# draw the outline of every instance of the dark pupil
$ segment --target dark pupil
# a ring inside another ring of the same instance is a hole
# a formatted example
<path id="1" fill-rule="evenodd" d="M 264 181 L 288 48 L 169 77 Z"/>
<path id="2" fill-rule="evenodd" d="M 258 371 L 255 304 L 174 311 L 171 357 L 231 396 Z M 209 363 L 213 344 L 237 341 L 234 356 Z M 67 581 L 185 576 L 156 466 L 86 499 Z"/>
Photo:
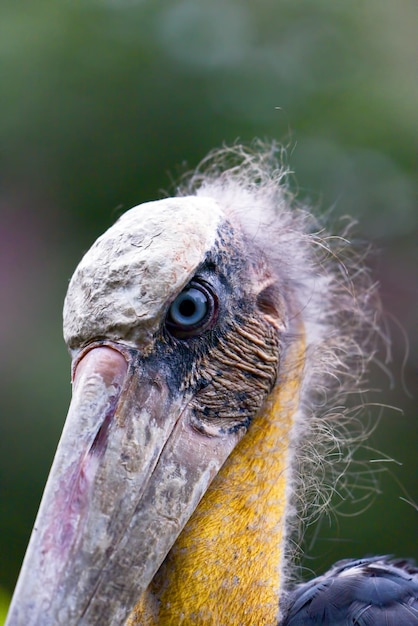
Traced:
<path id="1" fill-rule="evenodd" d="M 189 297 L 187 298 L 186 298 L 180 303 L 179 307 L 179 311 L 182 316 L 187 317 L 193 317 L 193 316 L 196 312 L 196 305 L 194 301 Z"/>

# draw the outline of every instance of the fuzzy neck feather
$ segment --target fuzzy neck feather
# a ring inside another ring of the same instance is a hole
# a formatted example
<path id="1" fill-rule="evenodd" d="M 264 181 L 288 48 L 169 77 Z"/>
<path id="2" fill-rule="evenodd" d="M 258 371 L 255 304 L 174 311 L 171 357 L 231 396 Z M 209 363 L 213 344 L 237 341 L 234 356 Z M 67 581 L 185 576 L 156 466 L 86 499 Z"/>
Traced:
<path id="1" fill-rule="evenodd" d="M 304 357 L 304 345 L 294 344 L 288 351 L 282 368 L 287 377 L 279 381 L 265 410 L 257 418 L 222 468 L 179 537 L 146 593 L 136 607 L 129 621 L 129 625 L 155 626 L 238 625 L 277 625 L 280 592 L 283 581 L 284 546 L 286 530 L 286 515 L 290 508 L 287 499 L 291 477 L 289 447 L 291 431 L 298 408 Z"/>

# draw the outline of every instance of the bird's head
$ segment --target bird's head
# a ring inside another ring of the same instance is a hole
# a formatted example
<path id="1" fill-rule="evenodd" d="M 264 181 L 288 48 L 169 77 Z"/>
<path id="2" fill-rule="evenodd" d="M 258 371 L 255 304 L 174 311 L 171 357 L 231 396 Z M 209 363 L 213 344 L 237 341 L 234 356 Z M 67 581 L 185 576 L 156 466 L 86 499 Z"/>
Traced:
<path id="1" fill-rule="evenodd" d="M 339 289 L 340 304 L 335 308 L 338 280 L 322 259 L 324 244 L 312 246 L 315 236 L 306 232 L 306 214 L 289 210 L 277 180 L 264 186 L 261 193 L 234 180 L 200 187 L 198 194 L 146 203 L 127 211 L 86 253 L 71 279 L 64 307 L 64 333 L 72 358 L 73 397 L 18 585 L 9 624 L 33 625 L 124 623 L 139 597 L 147 588 L 216 475 L 255 421 L 262 432 L 264 418 L 286 424 L 286 434 L 297 411 L 297 400 L 292 401 L 291 420 L 271 411 L 272 401 L 290 379 L 300 392 L 306 349 L 314 354 L 319 345 L 328 344 L 316 361 L 327 364 L 329 377 L 333 376 L 329 350 L 340 368 L 341 334 L 327 337 L 330 313 L 342 321 L 349 293 Z M 323 304 L 332 303 L 332 311 L 323 310 Z"/>

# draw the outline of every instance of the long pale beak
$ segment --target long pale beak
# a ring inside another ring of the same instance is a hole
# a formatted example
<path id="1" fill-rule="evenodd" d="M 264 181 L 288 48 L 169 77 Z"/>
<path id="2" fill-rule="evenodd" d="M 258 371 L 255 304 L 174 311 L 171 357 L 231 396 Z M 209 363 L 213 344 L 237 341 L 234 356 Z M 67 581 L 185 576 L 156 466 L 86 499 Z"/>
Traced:
<path id="1" fill-rule="evenodd" d="M 147 587 L 213 478 L 239 439 L 240 433 L 207 435 L 194 428 L 190 399 L 158 371 L 152 359 L 141 359 L 137 352 L 114 344 L 95 347 L 87 351 L 75 367 L 72 402 L 45 491 L 7 620 L 6 626 L 122 625 L 142 593 Z"/>

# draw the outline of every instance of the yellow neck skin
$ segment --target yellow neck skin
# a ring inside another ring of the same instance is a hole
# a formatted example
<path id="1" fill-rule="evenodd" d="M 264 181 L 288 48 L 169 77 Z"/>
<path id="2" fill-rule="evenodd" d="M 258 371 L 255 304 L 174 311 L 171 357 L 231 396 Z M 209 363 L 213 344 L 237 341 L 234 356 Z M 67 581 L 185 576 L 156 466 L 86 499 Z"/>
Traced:
<path id="1" fill-rule="evenodd" d="M 265 409 L 254 421 L 248 431 L 227 460 L 179 537 L 156 576 L 149 590 L 138 604 L 128 623 L 146 626 L 268 626 L 277 624 L 281 580 L 286 513 L 286 489 L 289 478 L 289 439 L 295 414 L 298 408 L 304 346 L 292 346 L 280 370 L 290 373 L 287 379 L 281 380 Z"/>

